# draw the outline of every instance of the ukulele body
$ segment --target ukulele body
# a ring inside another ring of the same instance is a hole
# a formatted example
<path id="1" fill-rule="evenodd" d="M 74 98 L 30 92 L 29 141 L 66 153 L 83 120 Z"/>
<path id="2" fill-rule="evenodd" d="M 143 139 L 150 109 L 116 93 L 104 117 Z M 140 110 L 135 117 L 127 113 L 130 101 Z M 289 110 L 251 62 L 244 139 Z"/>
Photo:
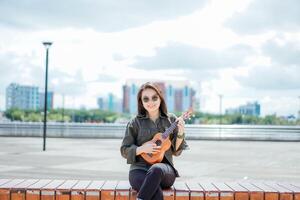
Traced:
<path id="1" fill-rule="evenodd" d="M 165 153 L 171 146 L 171 142 L 168 136 L 166 139 L 163 139 L 162 137 L 162 133 L 156 133 L 153 138 L 153 139 L 143 144 L 152 143 L 156 143 L 157 146 L 161 146 L 161 148 L 160 152 L 155 154 L 149 153 L 142 153 L 141 156 L 142 156 L 144 160 L 150 164 L 160 163 L 163 159 Z"/>

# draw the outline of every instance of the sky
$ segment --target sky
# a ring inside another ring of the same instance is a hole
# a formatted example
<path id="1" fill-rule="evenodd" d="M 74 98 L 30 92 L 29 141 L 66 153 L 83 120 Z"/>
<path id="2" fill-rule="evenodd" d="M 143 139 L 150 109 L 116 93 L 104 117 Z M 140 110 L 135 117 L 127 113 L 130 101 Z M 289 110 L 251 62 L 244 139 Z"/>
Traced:
<path id="1" fill-rule="evenodd" d="M 109 91 L 121 99 L 122 95 L 122 86 L 128 79 L 159 80 L 188 80 L 196 91 L 196 96 L 200 101 L 200 111 L 215 113 L 219 112 L 219 95 L 223 94 L 222 103 L 223 112 L 228 108 L 232 108 L 257 100 L 261 105 L 261 112 L 263 116 L 270 114 L 285 115 L 296 114 L 300 107 L 300 0 L 294 0 L 187 0 L 183 1 L 179 0 L 150 1 L 144 0 L 88 0 L 43 1 L 35 0 L 1 0 L 0 5 L 0 110 L 5 110 L 5 89 L 12 81 L 21 84 L 38 86 L 42 92 L 44 88 L 46 50 L 42 44 L 43 40 L 54 42 L 49 51 L 49 73 L 48 88 L 55 92 L 54 107 L 62 107 L 64 98 L 64 108 L 76 107 L 97 108 L 97 97 L 106 97 Z"/>

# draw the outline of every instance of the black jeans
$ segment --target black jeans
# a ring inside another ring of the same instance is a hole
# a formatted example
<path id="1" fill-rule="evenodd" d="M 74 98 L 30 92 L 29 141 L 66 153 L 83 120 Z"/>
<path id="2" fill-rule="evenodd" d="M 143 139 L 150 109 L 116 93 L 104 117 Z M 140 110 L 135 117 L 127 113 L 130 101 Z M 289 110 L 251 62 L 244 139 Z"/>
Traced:
<path id="1" fill-rule="evenodd" d="M 174 182 L 176 177 L 175 173 L 173 169 L 169 164 L 163 163 L 156 163 L 158 164 L 153 164 L 149 169 L 148 171 L 140 170 L 141 169 L 131 170 L 129 173 L 129 181 L 133 189 L 137 190 L 138 191 L 138 195 L 137 197 L 142 199 L 145 200 L 163 200 L 163 194 L 162 189 L 167 188 L 168 188 L 173 185 Z"/>

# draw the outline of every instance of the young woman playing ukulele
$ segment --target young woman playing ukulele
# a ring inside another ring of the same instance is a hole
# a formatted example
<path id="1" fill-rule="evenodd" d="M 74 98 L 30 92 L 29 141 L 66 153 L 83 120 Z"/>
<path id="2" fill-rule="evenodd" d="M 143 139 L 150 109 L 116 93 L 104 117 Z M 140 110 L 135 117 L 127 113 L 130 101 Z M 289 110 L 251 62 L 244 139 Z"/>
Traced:
<path id="1" fill-rule="evenodd" d="M 138 115 L 129 122 L 127 126 L 120 150 L 123 157 L 127 159 L 127 163 L 131 164 L 129 174 L 129 181 L 133 189 L 138 190 L 137 199 L 148 200 L 148 199 L 159 200 L 163 199 L 162 189 L 172 186 L 175 180 L 179 175 L 173 164 L 173 155 L 177 156 L 181 154 L 182 150 L 187 146 L 184 137 L 184 120 L 180 117 L 178 118 L 174 115 L 168 114 L 166 104 L 161 91 L 157 85 L 148 82 L 140 87 L 137 97 L 138 103 Z M 161 157 L 160 162 L 150 163 L 146 160 L 147 156 L 148 158 Z M 158 141 L 150 142 L 157 134 L 159 138 Z M 168 140 L 169 146 L 162 143 L 163 140 Z M 171 130 L 169 135 L 165 135 L 166 129 Z M 162 151 L 163 146 L 167 146 L 168 149 L 165 149 L 163 153 Z M 164 133 L 163 137 L 161 135 L 156 133 Z M 171 124 L 173 125 L 173 129 L 170 128 Z"/>

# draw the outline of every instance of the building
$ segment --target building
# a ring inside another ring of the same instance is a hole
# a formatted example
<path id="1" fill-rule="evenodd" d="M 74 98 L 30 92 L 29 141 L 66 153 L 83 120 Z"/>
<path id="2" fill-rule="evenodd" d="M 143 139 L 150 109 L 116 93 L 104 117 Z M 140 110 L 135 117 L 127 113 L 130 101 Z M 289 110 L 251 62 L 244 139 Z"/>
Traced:
<path id="1" fill-rule="evenodd" d="M 6 89 L 6 109 L 17 108 L 25 110 L 35 110 L 39 109 L 40 103 L 38 88 L 39 87 L 33 86 L 26 86 L 15 83 L 11 83 Z"/>
<path id="2" fill-rule="evenodd" d="M 24 110 L 35 110 L 44 109 L 44 94 L 46 93 L 39 93 L 39 88 L 35 86 L 28 86 L 22 85 L 15 83 L 11 83 L 6 89 L 6 109 L 14 108 L 18 108 Z M 47 98 L 47 104 L 48 110 L 53 108 L 53 103 L 54 93 L 52 92 L 48 92 Z"/>
<path id="3" fill-rule="evenodd" d="M 242 105 L 237 108 L 234 108 L 226 109 L 225 113 L 228 114 L 239 114 L 243 115 L 258 116 L 256 117 L 260 116 L 260 104 L 257 102 L 249 103 L 249 101 L 246 105 Z"/>
<path id="4" fill-rule="evenodd" d="M 47 110 L 49 110 L 53 109 L 53 105 L 54 93 L 51 91 L 49 91 L 47 97 Z M 44 106 L 45 102 L 44 101 L 45 97 L 45 93 L 39 93 L 39 101 L 40 103 L 39 108 L 40 110 L 44 110 Z"/>
<path id="5" fill-rule="evenodd" d="M 99 97 L 97 100 L 98 107 L 100 110 L 104 110 L 105 108 L 104 104 L 104 100 L 103 97 Z"/>
<path id="6" fill-rule="evenodd" d="M 169 112 L 182 112 L 195 105 L 195 91 L 190 87 L 190 83 L 187 81 L 153 81 L 159 86 L 162 92 L 166 102 Z M 123 112 L 133 114 L 137 113 L 137 94 L 139 89 L 142 84 L 146 82 L 145 80 L 128 80 L 123 87 L 123 99 L 122 108 Z"/>
<path id="7" fill-rule="evenodd" d="M 116 97 L 116 96 L 111 93 L 109 93 L 107 97 L 108 98 L 99 97 L 97 101 L 99 110 L 103 110 L 108 111 L 121 113 L 122 111 L 122 109 L 121 100 Z"/>

